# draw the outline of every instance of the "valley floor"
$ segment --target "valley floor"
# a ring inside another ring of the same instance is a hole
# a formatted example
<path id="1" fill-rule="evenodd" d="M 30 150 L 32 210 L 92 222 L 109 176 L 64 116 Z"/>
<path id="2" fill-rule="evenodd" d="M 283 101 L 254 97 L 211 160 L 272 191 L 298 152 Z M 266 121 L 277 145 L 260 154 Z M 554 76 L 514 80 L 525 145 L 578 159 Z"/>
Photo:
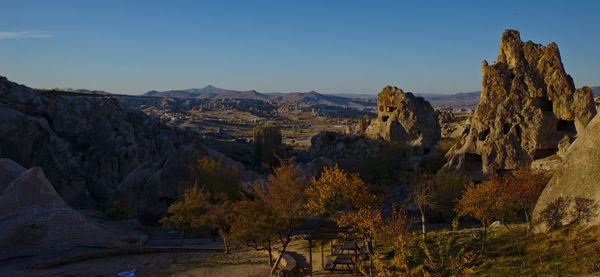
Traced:
<path id="1" fill-rule="evenodd" d="M 186 239 L 186 247 L 210 247 L 216 250 L 208 252 L 187 252 L 142 254 L 113 256 L 70 263 L 42 270 L 25 269 L 30 265 L 106 250 L 82 248 L 60 250 L 54 249 L 41 250 L 32 248 L 6 249 L 0 250 L 0 276 L 116 276 L 116 273 L 137 268 L 137 276 L 254 276 L 270 276 L 266 253 L 250 249 L 236 250 L 231 254 L 224 254 L 220 249 L 220 242 L 213 242 L 207 237 Z M 463 276 L 600 276 L 600 226 L 584 229 L 572 227 L 565 227 L 547 234 L 527 234 L 525 224 L 511 224 L 508 229 L 503 226 L 491 230 L 488 237 L 485 255 L 464 271 Z M 443 229 L 429 232 L 428 241 L 434 244 L 438 238 L 457 237 L 456 246 L 465 246 L 467 251 L 479 251 L 479 228 L 468 228 L 457 232 L 451 232 Z M 298 263 L 300 275 L 308 276 L 309 249 L 306 240 L 298 239 L 289 244 L 288 252 Z M 330 272 L 322 269 L 320 247 L 317 245 L 312 248 L 313 276 L 352 276 L 349 271 Z M 426 258 L 416 242 L 410 245 L 409 264 L 416 276 L 422 276 L 422 264 Z M 178 242 L 176 238 L 168 239 L 155 237 L 153 246 L 169 246 Z M 326 260 L 330 251 L 328 242 L 323 246 Z M 418 241 L 418 233 L 413 238 Z"/>

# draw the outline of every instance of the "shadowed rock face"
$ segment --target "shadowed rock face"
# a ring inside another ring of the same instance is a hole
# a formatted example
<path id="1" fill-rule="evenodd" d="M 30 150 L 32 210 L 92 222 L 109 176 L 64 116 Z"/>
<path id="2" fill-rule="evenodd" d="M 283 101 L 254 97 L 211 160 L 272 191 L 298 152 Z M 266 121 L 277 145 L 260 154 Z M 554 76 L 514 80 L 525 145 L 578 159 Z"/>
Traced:
<path id="1" fill-rule="evenodd" d="M 494 163 L 501 169 L 513 169 L 523 166 L 530 166 L 535 160 L 552 159 L 559 159 L 559 150 L 563 151 L 586 126 L 596 113 L 590 89 L 586 87 L 576 91 L 572 78 L 565 73 L 558 48 L 555 42 L 545 46 L 531 42 L 522 42 L 518 31 L 506 30 L 502 36 L 497 61 L 490 65 L 484 60 L 483 69 L 481 100 L 473 116 L 468 134 L 463 135 L 447 155 L 449 161 L 442 170 L 463 172 L 475 177 L 481 177 L 490 173 L 490 168 Z"/>
<path id="2" fill-rule="evenodd" d="M 9 159 L 0 159 L 0 172 L 20 173 L 9 181 L 8 175 L 1 181 L 9 182 L 0 193 L 0 243 L 0 247 L 24 244 L 28 244 L 45 247 L 83 246 L 102 247 L 117 247 L 125 244 L 117 235 L 94 224 L 88 219 L 71 208 L 57 193 L 52 185 L 46 178 L 41 168 L 37 167 L 26 170 Z"/>
<path id="3" fill-rule="evenodd" d="M 9 81 L 2 77 L 0 81 L 0 158 L 8 158 L 27 168 L 40 166 L 61 197 L 70 205 L 78 209 L 109 209 L 126 200 L 126 204 L 136 216 L 148 214 L 154 219 L 166 212 L 166 200 L 176 198 L 180 190 L 181 179 L 186 177 L 192 162 L 206 155 L 214 157 L 220 156 L 197 141 L 197 136 L 193 133 L 168 127 L 112 96 L 92 94 L 81 94 L 56 91 L 38 91 Z M 235 163 L 244 174 L 243 166 L 225 157 L 224 163 L 229 164 Z"/>
<path id="4" fill-rule="evenodd" d="M 387 86 L 378 95 L 377 101 L 378 107 L 378 117 L 372 121 L 370 125 L 366 128 L 365 135 L 373 139 L 382 139 L 389 142 L 396 141 L 405 143 L 410 146 L 419 147 L 431 150 L 441 137 L 441 132 L 437 116 L 430 103 L 425 100 L 421 97 L 416 97 L 411 93 L 405 93 L 400 89 L 395 87 Z"/>
<path id="5" fill-rule="evenodd" d="M 600 115 L 596 115 L 570 147 L 565 155 L 563 163 L 555 170 L 553 176 L 542 193 L 533 212 L 533 219 L 537 231 L 544 231 L 551 228 L 573 223 L 579 224 L 592 225 L 600 223 Z"/>

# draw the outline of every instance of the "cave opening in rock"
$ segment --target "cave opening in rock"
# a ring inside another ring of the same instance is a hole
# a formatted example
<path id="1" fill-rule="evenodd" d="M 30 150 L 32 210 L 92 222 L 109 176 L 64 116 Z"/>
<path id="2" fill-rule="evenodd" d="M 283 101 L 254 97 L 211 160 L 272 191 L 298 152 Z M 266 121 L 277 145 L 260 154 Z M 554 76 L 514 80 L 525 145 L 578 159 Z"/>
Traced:
<path id="1" fill-rule="evenodd" d="M 516 125 L 515 128 L 516 133 L 518 137 L 520 137 L 522 132 L 522 130 L 520 126 L 521 125 Z"/>
<path id="2" fill-rule="evenodd" d="M 505 176 L 513 171 L 512 169 L 496 169 L 496 171 L 495 171 L 497 176 L 501 177 Z"/>
<path id="3" fill-rule="evenodd" d="M 557 153 L 557 149 L 553 148 L 543 148 L 541 149 L 536 149 L 534 153 L 534 157 L 533 158 L 534 160 L 541 159 L 551 156 Z"/>
<path id="4" fill-rule="evenodd" d="M 391 112 L 395 111 L 396 108 L 394 107 L 388 106 L 387 108 L 387 112 Z"/>
<path id="5" fill-rule="evenodd" d="M 383 122 L 387 122 L 387 121 L 389 118 L 389 116 L 382 116 L 382 120 Z"/>
<path id="6" fill-rule="evenodd" d="M 379 111 L 382 112 L 384 111 L 384 109 L 382 105 L 380 106 L 379 107 Z"/>
<path id="7" fill-rule="evenodd" d="M 553 103 L 546 97 L 536 97 L 534 101 L 535 105 L 541 109 L 545 112 L 552 112 L 553 110 Z"/>
<path id="8" fill-rule="evenodd" d="M 481 141 L 484 141 L 487 137 L 490 132 L 490 130 L 488 129 L 484 130 L 483 132 L 479 133 L 478 139 Z"/>
<path id="9" fill-rule="evenodd" d="M 576 129 L 574 121 L 566 120 L 559 120 L 557 124 L 557 131 L 570 132 L 576 132 Z"/>
<path id="10" fill-rule="evenodd" d="M 481 172 L 482 170 L 482 159 L 481 155 L 476 154 L 472 153 L 466 153 L 465 156 L 465 171 L 470 172 Z"/>
<path id="11" fill-rule="evenodd" d="M 510 124 L 504 124 L 503 129 L 503 134 L 506 135 L 510 132 L 510 128 L 513 126 Z"/>

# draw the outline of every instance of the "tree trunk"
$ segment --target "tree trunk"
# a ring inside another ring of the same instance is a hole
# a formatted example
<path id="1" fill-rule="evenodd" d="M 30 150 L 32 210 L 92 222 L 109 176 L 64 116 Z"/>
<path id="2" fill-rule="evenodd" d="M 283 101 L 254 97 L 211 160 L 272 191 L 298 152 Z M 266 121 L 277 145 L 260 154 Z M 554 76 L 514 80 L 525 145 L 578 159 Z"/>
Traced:
<path id="1" fill-rule="evenodd" d="M 282 246 L 282 250 L 279 256 L 275 262 L 271 269 L 271 276 L 274 275 L 275 271 L 281 260 L 283 255 L 285 254 L 286 248 L 289 242 L 289 240 Z"/>
<path id="2" fill-rule="evenodd" d="M 184 243 L 185 235 L 185 230 L 182 230 L 181 238 L 180 243 L 180 247 L 183 247 Z"/>
<path id="3" fill-rule="evenodd" d="M 526 221 L 528 228 L 527 227 L 527 232 L 528 234 L 531 229 L 532 231 L 533 225 L 532 227 L 532 222 L 530 221 L 529 214 L 526 209 L 523 209 L 525 216 Z"/>
<path id="4" fill-rule="evenodd" d="M 227 237 L 228 236 L 223 236 L 224 244 L 224 248 L 225 254 L 229 254 L 230 252 L 229 243 Z"/>
<path id="5" fill-rule="evenodd" d="M 483 224 L 483 231 L 482 240 L 481 255 L 484 255 L 485 251 L 485 243 L 487 231 L 487 226 L 484 222 Z"/>
<path id="6" fill-rule="evenodd" d="M 269 257 L 269 267 L 272 267 L 273 265 L 272 252 L 271 241 L 269 241 L 268 244 L 267 249 Z"/>
<path id="7" fill-rule="evenodd" d="M 421 214 L 422 230 L 422 237 L 424 241 L 426 238 L 426 232 L 425 219 L 425 215 L 424 210 L 421 209 Z"/>

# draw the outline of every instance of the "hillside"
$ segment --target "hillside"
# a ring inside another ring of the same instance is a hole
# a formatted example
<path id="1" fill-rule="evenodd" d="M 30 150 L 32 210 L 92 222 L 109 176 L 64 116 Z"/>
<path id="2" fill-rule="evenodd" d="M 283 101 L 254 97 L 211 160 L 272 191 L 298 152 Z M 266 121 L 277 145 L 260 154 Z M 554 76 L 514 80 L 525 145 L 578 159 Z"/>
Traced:
<path id="1" fill-rule="evenodd" d="M 219 88 L 209 85 L 202 88 L 179 90 L 159 91 L 153 90 L 145 93 L 144 96 L 178 97 L 181 98 L 202 98 L 219 99 L 228 98 L 245 99 L 268 100 L 290 103 L 296 103 L 319 104 L 333 106 L 346 106 L 363 109 L 376 106 L 376 94 L 350 94 L 346 93 L 332 94 L 324 94 L 314 91 L 307 92 L 273 93 L 262 93 L 255 90 L 239 91 Z M 431 103 L 433 107 L 447 107 L 475 109 L 480 101 L 480 91 L 474 91 L 472 92 L 462 92 L 454 94 L 437 94 L 415 93 L 415 95 L 420 96 Z M 600 96 L 600 86 L 591 87 L 594 97 Z"/>

